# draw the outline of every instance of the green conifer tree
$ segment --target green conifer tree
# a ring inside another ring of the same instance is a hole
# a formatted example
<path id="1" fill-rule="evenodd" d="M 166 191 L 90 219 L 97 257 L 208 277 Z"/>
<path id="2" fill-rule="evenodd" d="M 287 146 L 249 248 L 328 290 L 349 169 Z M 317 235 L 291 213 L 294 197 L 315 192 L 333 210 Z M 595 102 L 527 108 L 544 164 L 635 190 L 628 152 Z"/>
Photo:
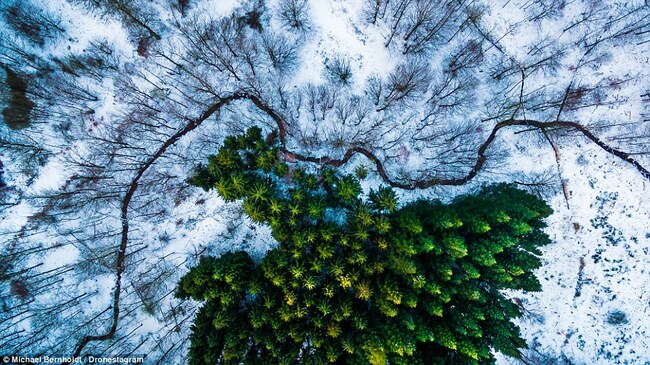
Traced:
<path id="1" fill-rule="evenodd" d="M 538 247 L 548 243 L 542 220 L 552 212 L 544 202 L 509 185 L 489 186 L 474 195 L 460 197 L 447 205 L 438 201 L 422 200 L 400 206 L 393 190 L 383 187 L 370 193 L 366 202 L 360 197 L 361 189 L 356 178 L 350 175 L 340 176 L 330 170 L 315 174 L 296 168 L 288 181 L 288 166 L 280 160 L 277 147 L 265 144 L 260 129 L 254 127 L 244 135 L 227 138 L 222 149 L 189 179 L 192 183 L 205 189 L 215 188 L 227 200 L 243 199 L 244 210 L 255 221 L 269 225 L 279 244 L 256 265 L 245 252 L 227 253 L 218 258 L 205 258 L 180 281 L 177 296 L 206 302 L 195 319 L 190 350 L 191 364 L 463 364 L 489 364 L 494 362 L 492 350 L 516 357 L 525 344 L 512 320 L 521 314 L 519 307 L 500 294 L 503 289 L 540 290 L 540 284 L 531 272 L 540 266 Z"/>

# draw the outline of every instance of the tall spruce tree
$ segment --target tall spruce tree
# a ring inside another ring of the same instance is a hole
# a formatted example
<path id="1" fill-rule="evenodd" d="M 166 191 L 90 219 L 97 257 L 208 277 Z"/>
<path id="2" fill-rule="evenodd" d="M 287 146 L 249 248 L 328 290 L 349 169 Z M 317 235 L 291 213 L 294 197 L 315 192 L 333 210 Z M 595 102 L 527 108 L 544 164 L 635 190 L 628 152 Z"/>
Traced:
<path id="1" fill-rule="evenodd" d="M 210 157 L 207 166 L 199 167 L 190 182 L 205 189 L 215 188 L 227 201 L 241 200 L 245 211 L 254 221 L 269 225 L 279 244 L 257 264 L 244 252 L 227 253 L 218 258 L 205 258 L 179 282 L 177 296 L 205 302 L 196 318 L 191 339 L 190 364 L 409 364 L 494 364 L 493 350 L 516 358 L 525 344 L 511 319 L 521 316 L 520 308 L 501 294 L 502 289 L 540 290 L 540 284 L 531 272 L 540 266 L 538 247 L 549 242 L 543 221 L 552 211 L 543 201 L 510 185 L 496 185 L 485 188 L 475 195 L 461 197 L 448 204 L 423 199 L 400 207 L 391 188 L 380 188 L 363 199 L 358 181 L 352 175 L 340 176 L 330 169 L 314 175 L 281 162 L 279 146 L 266 144 L 259 128 L 252 128 L 244 135 L 229 137 L 216 155 Z"/>

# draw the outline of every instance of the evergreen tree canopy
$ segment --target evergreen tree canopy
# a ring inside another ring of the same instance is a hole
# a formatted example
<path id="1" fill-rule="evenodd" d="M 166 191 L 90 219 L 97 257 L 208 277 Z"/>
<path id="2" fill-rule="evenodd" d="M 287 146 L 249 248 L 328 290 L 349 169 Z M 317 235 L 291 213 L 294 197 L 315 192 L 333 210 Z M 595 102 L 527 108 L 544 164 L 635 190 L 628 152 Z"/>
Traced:
<path id="1" fill-rule="evenodd" d="M 265 143 L 259 128 L 252 128 L 244 135 L 229 137 L 216 155 L 210 157 L 208 165 L 198 168 L 190 182 L 207 190 L 214 188 L 228 201 L 242 200 L 245 211 L 253 220 L 270 226 L 279 246 L 269 251 L 260 263 L 256 263 L 244 252 L 227 253 L 218 258 L 205 258 L 179 282 L 177 296 L 205 302 L 194 323 L 190 352 L 190 364 L 420 364 L 489 364 L 494 362 L 491 349 L 516 358 L 525 345 L 518 328 L 510 321 L 521 314 L 520 308 L 501 294 L 502 289 L 540 290 L 540 284 L 531 272 L 540 266 L 538 247 L 549 242 L 543 221 L 552 211 L 543 201 L 510 185 L 496 185 L 484 188 L 477 195 L 460 197 L 448 205 L 438 201 L 422 200 L 400 206 L 391 188 L 380 188 L 362 199 L 360 185 L 354 176 L 340 176 L 330 170 L 315 174 L 291 168 L 281 160 L 280 148 Z"/>

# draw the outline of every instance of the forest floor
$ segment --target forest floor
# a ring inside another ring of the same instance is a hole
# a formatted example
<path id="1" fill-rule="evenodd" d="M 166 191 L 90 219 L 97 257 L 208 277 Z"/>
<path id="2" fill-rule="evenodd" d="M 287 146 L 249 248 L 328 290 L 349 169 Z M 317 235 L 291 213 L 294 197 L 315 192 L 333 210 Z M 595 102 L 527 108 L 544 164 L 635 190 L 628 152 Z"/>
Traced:
<path id="1" fill-rule="evenodd" d="M 40 9 L 56 18 L 64 33 L 28 12 L 10 19 L 12 4 L 2 4 L 0 66 L 15 69 L 30 82 L 25 94 L 34 100 L 31 125 L 0 129 L 1 196 L 0 225 L 0 356 L 6 351 L 63 355 L 98 352 L 115 355 L 147 354 L 150 364 L 179 364 L 186 355 L 190 326 L 198 304 L 172 297 L 177 280 L 203 256 L 241 248 L 258 257 L 275 244 L 268 228 L 249 221 L 237 203 L 225 203 L 217 194 L 188 186 L 185 180 L 194 167 L 217 149 L 224 137 L 255 124 L 281 135 L 288 159 L 311 156 L 305 164 L 316 169 L 328 161 L 339 161 L 337 169 L 351 174 L 361 165 L 371 172 L 362 184 L 366 191 L 392 181 L 402 202 L 426 197 L 447 201 L 491 182 L 513 182 L 543 196 L 554 210 L 546 230 L 553 241 L 544 250 L 538 276 L 544 290 L 538 293 L 507 292 L 526 312 L 518 322 L 530 349 L 524 353 L 532 364 L 650 364 L 650 176 L 644 173 L 650 166 L 649 30 L 650 8 L 641 2 L 477 1 L 432 12 L 453 24 L 422 53 L 410 55 L 394 7 L 373 25 L 364 16 L 371 1 L 310 1 L 301 33 L 282 23 L 281 2 L 195 0 L 181 12 L 180 2 L 152 1 L 132 11 L 154 27 L 144 31 L 121 13 L 93 10 L 61 0 L 41 4 L 37 1 L 20 3 L 24 10 Z M 273 41 L 287 59 L 279 66 L 261 50 Z M 38 29 L 60 35 L 41 38 L 15 20 L 24 18 L 42 25 Z M 262 10 L 263 31 L 251 28 L 251 10 Z M 343 80 L 332 70 L 335 65 L 349 67 L 350 79 Z M 11 104 L 6 83 L 0 83 L 3 106 Z M 498 364 L 520 363 L 499 355 Z M 414 7 L 417 1 L 390 2 Z M 595 140 L 571 125 L 586 129 Z M 395 44 L 386 45 L 395 31 Z"/>

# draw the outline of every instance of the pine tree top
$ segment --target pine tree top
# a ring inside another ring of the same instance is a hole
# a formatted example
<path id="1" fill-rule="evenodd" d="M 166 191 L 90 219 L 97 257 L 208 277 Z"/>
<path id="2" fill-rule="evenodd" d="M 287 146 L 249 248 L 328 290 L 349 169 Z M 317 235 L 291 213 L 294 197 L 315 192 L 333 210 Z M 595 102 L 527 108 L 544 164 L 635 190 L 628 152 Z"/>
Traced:
<path id="1" fill-rule="evenodd" d="M 254 221 L 269 225 L 279 244 L 256 265 L 245 252 L 223 254 L 220 258 L 205 258 L 180 281 L 177 295 L 206 302 L 196 319 L 190 352 L 191 364 L 218 363 L 257 363 L 315 364 L 331 362 L 354 364 L 430 364 L 480 364 L 493 362 L 492 349 L 514 357 L 525 344 L 511 320 L 520 315 L 519 308 L 500 293 L 502 289 L 540 290 L 540 284 L 531 272 L 540 266 L 537 247 L 549 243 L 542 220 L 552 212 L 543 201 L 510 185 L 503 184 L 486 187 L 476 194 L 457 198 L 450 205 L 428 199 L 400 205 L 393 190 L 383 186 L 363 198 L 358 180 L 352 175 L 341 176 L 328 169 L 316 175 L 297 168 L 292 170 L 280 157 L 279 147 L 266 144 L 259 129 L 251 129 L 244 135 L 229 137 L 216 155 L 210 157 L 207 166 L 199 167 L 190 182 L 205 189 L 215 188 L 227 200 L 241 200 L 245 211 Z"/>

